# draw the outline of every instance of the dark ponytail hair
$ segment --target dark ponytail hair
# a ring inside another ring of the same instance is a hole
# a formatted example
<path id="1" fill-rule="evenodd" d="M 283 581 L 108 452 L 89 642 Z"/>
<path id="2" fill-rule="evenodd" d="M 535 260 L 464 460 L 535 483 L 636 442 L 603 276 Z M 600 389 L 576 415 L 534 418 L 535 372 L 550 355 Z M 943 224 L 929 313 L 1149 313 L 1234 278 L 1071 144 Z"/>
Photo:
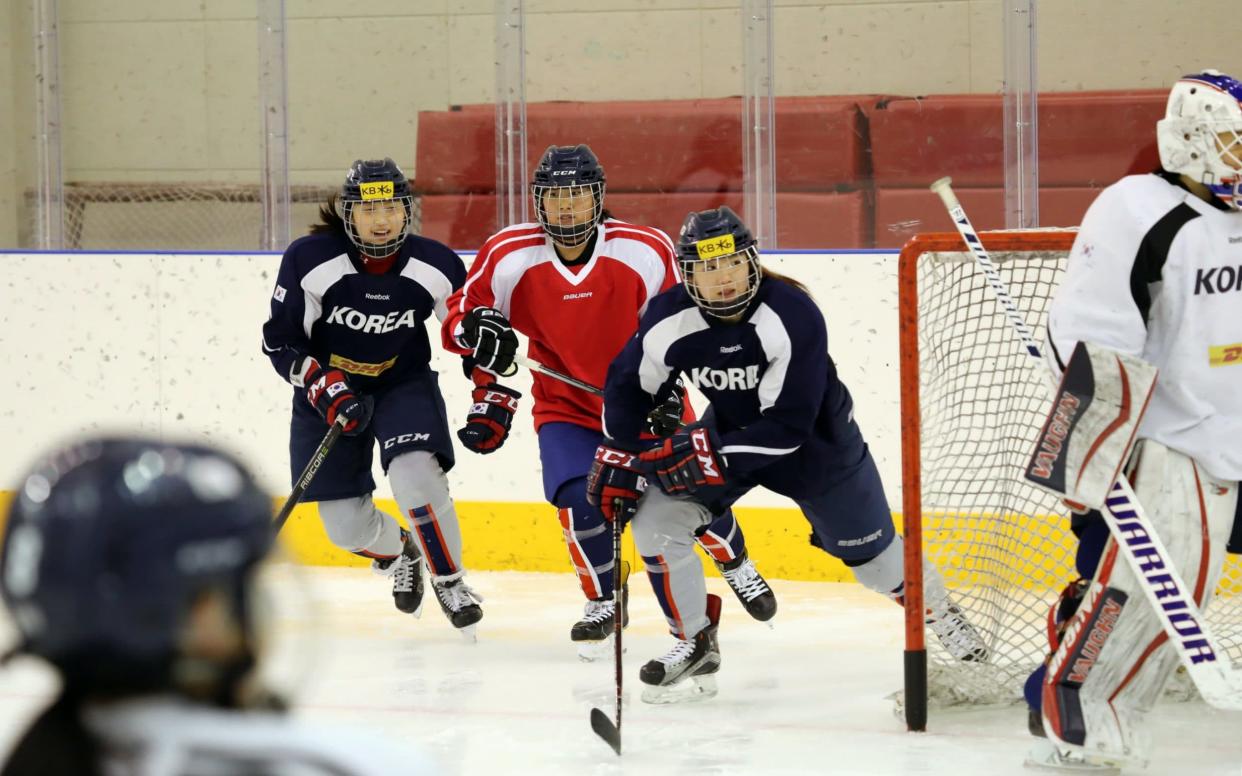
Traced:
<path id="1" fill-rule="evenodd" d="M 343 218 L 339 211 L 339 195 L 334 195 L 325 203 L 321 204 L 319 211 L 319 222 L 314 224 L 310 227 L 309 234 L 315 234 L 337 231 L 344 233 L 346 228 Z"/>

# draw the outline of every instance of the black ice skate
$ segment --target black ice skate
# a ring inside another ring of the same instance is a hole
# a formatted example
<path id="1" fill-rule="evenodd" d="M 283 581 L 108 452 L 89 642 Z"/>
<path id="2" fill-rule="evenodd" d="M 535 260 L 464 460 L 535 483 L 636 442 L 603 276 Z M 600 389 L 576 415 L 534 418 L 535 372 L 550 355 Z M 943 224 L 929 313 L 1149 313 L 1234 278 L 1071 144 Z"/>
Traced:
<path id="1" fill-rule="evenodd" d="M 661 704 L 703 700 L 716 696 L 717 688 L 714 674 L 718 671 L 721 659 L 718 644 L 717 635 L 721 604 L 720 597 L 708 593 L 707 606 L 708 626 L 688 640 L 679 639 L 670 651 L 661 657 L 650 661 L 640 669 L 640 680 L 646 685 L 641 698 L 646 703 Z"/>
<path id="2" fill-rule="evenodd" d="M 432 577 L 432 585 L 442 609 L 453 626 L 459 630 L 463 637 L 471 641 L 475 640 L 475 624 L 482 619 L 483 614 L 479 603 L 484 599 L 463 582 L 464 570 L 454 574 L 440 577 Z"/>
<path id="3" fill-rule="evenodd" d="M 393 597 L 396 608 L 404 613 L 413 614 L 417 619 L 421 614 L 424 587 L 422 571 L 423 559 L 416 543 L 408 532 L 403 529 L 400 534 L 404 545 L 402 553 L 394 558 L 382 560 L 374 560 L 372 564 L 373 570 L 380 575 L 393 577 Z"/>
<path id="4" fill-rule="evenodd" d="M 777 602 L 773 592 L 745 552 L 727 564 L 717 562 L 716 566 L 748 613 L 756 620 L 763 622 L 770 621 L 777 611 Z"/>
<path id="5" fill-rule="evenodd" d="M 586 663 L 612 655 L 612 645 L 615 634 L 615 608 L 611 593 L 605 598 L 587 600 L 583 618 L 571 627 L 571 640 L 578 645 L 578 658 Z M 628 627 L 628 587 L 629 563 L 622 561 L 622 589 L 621 594 L 622 628 Z"/>

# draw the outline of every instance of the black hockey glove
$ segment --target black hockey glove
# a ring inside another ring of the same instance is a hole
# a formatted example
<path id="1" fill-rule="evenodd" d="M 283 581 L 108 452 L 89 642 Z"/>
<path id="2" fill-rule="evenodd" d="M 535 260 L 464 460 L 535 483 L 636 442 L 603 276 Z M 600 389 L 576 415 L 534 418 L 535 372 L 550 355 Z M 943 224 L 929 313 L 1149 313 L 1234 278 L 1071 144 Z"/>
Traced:
<path id="1" fill-rule="evenodd" d="M 473 349 L 473 358 L 478 366 L 498 376 L 510 376 L 516 372 L 514 361 L 518 345 L 516 335 L 506 317 L 498 310 L 488 307 L 476 307 L 467 312 L 462 321 L 463 331 L 460 344 Z"/>
<path id="2" fill-rule="evenodd" d="M 647 486 L 647 482 L 640 468 L 638 457 L 635 453 L 619 448 L 607 440 L 597 448 L 587 481 L 587 499 L 589 503 L 599 506 L 606 519 L 610 521 L 619 520 L 622 527 L 636 514 L 638 501 Z"/>
<path id="3" fill-rule="evenodd" d="M 644 471 L 650 479 L 654 480 L 664 492 L 671 496 L 690 495 L 706 500 L 722 491 L 726 484 L 726 460 L 717 451 L 719 441 L 710 429 L 698 424 L 692 424 L 676 432 L 660 445 L 641 454 L 640 459 Z"/>
<path id="4" fill-rule="evenodd" d="M 663 399 L 647 416 L 648 431 L 656 437 L 663 438 L 671 435 L 681 428 L 685 402 L 685 388 L 681 378 L 677 378 L 671 385 L 668 393 Z"/>
<path id="5" fill-rule="evenodd" d="M 316 360 L 311 359 L 302 377 L 307 400 L 330 425 L 336 423 L 339 416 L 346 419 L 343 429 L 344 435 L 351 436 L 359 434 L 366 428 L 372 415 L 373 401 L 371 397 L 361 397 L 354 393 L 346 381 L 345 373 L 338 369 L 323 369 Z"/>
<path id="6" fill-rule="evenodd" d="M 513 417 L 517 410 L 522 393 L 495 382 L 493 375 L 477 368 L 473 375 L 476 385 L 472 393 L 472 404 L 466 418 L 466 425 L 457 431 L 457 436 L 464 446 L 476 453 L 485 454 L 493 452 L 502 446 L 510 429 Z"/>

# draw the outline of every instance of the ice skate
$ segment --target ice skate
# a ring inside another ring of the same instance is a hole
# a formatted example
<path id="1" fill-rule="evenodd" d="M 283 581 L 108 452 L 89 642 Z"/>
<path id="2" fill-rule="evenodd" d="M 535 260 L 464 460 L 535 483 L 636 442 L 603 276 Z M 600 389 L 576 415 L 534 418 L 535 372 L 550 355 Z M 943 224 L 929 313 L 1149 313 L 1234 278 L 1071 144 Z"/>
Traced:
<path id="1" fill-rule="evenodd" d="M 987 662 L 990 657 L 990 652 L 979 633 L 955 604 L 946 596 L 939 604 L 928 608 L 925 622 L 948 652 L 956 659 L 966 662 Z"/>
<path id="2" fill-rule="evenodd" d="M 718 691 L 714 675 L 721 666 L 717 635 L 721 603 L 719 596 L 708 594 L 707 601 L 708 626 L 689 640 L 678 639 L 672 649 L 662 657 L 649 661 L 640 670 L 640 680 L 647 685 L 642 692 L 642 701 L 654 704 L 664 704 L 704 700 L 714 697 Z"/>
<path id="3" fill-rule="evenodd" d="M 1095 760 L 1076 747 L 1060 747 L 1047 739 L 1038 739 L 1028 752 L 1024 763 L 1027 768 L 1039 771 L 1076 774 L 1090 774 L 1094 776 L 1114 776 L 1121 773 L 1120 767 L 1115 763 Z"/>
<path id="4" fill-rule="evenodd" d="M 403 613 L 412 614 L 417 618 L 421 616 L 424 585 L 422 572 L 423 558 L 416 544 L 409 533 L 402 529 L 401 536 L 404 546 L 402 553 L 394 558 L 372 561 L 372 570 L 379 575 L 392 577 L 393 583 L 392 594 L 396 608 Z"/>
<path id="5" fill-rule="evenodd" d="M 613 655 L 612 645 L 615 637 L 614 603 L 611 594 L 606 598 L 587 600 L 583 618 L 571 627 L 571 640 L 577 644 L 578 658 L 585 662 L 590 662 Z M 622 589 L 621 593 L 622 621 L 623 628 L 628 626 L 628 582 L 629 566 L 628 562 L 622 562 Z"/>
<path id="6" fill-rule="evenodd" d="M 464 571 L 460 571 L 455 574 L 432 578 L 432 585 L 442 609 L 453 626 L 469 641 L 476 641 L 476 623 L 482 619 L 483 614 L 479 603 L 484 599 L 463 582 Z"/>
<path id="7" fill-rule="evenodd" d="M 770 621 L 777 611 L 777 602 L 773 592 L 745 552 L 727 564 L 716 562 L 717 567 L 728 584 L 751 617 L 762 622 Z"/>

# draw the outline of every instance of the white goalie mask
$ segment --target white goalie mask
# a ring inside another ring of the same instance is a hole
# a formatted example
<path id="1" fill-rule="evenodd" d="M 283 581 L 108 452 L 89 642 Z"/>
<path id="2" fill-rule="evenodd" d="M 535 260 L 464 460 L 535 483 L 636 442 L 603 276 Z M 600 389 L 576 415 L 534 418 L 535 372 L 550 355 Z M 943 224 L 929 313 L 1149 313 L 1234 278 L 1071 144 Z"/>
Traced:
<path id="1" fill-rule="evenodd" d="M 1172 87 L 1164 118 L 1157 122 L 1157 138 L 1161 164 L 1167 171 L 1186 175 L 1208 187 L 1216 197 L 1234 210 L 1242 208 L 1242 82 L 1214 70 L 1206 70 L 1201 73 L 1185 76 Z"/>

